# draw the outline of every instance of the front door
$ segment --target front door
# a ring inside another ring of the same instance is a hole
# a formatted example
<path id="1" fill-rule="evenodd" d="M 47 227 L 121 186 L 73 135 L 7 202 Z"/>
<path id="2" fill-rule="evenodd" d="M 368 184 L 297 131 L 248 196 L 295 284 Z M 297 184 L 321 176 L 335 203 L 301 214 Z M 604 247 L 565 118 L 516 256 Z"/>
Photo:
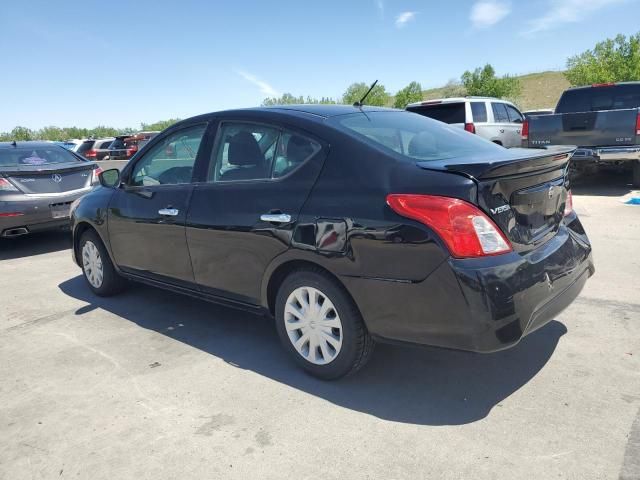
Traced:
<path id="1" fill-rule="evenodd" d="M 206 293 L 245 303 L 259 304 L 261 283 L 267 266 L 275 257 L 288 249 L 299 213 L 320 171 L 326 152 L 320 141 L 273 125 L 222 121 L 217 133 L 206 182 L 195 186 L 187 219 L 187 239 L 197 285 Z"/>
<path id="2" fill-rule="evenodd" d="M 109 205 L 108 226 L 111 248 L 117 264 L 122 270 L 157 280 L 178 284 L 192 285 L 194 278 L 185 237 L 185 223 L 189 200 L 193 188 L 192 181 L 193 173 L 207 125 L 197 124 L 166 134 L 130 168 L 126 169 L 122 186 L 116 191 Z"/>

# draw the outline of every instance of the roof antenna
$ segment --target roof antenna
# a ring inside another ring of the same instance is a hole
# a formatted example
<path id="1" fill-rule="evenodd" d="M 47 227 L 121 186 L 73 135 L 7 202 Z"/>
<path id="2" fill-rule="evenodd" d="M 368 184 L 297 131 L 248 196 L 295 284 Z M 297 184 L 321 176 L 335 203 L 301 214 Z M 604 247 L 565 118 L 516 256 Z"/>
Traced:
<path id="1" fill-rule="evenodd" d="M 353 106 L 357 108 L 361 108 L 363 105 L 364 100 L 366 99 L 378 82 L 378 80 L 375 80 L 369 89 L 365 94 L 360 100 L 360 101 L 354 103 Z"/>

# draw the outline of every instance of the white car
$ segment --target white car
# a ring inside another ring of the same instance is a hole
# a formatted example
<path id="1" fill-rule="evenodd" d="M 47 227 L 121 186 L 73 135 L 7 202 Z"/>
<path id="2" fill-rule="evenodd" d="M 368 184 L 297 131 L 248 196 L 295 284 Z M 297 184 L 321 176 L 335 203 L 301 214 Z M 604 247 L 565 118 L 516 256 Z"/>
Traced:
<path id="1" fill-rule="evenodd" d="M 521 146 L 521 133 L 524 116 L 513 103 L 501 99 L 488 97 L 457 97 L 431 100 L 413 103 L 407 106 L 406 110 L 463 128 L 468 132 L 476 134 L 493 142 L 508 148 Z"/>

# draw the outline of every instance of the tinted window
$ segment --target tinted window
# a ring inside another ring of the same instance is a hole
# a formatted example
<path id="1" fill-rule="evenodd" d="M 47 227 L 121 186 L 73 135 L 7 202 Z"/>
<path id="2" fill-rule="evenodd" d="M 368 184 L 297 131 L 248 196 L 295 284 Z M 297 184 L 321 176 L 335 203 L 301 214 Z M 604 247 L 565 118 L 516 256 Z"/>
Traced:
<path id="1" fill-rule="evenodd" d="M 500 103 L 491 103 L 492 108 L 494 116 L 494 123 L 509 123 L 509 118 L 504 104 Z"/>
<path id="2" fill-rule="evenodd" d="M 66 149 L 62 147 L 52 145 L 52 147 L 21 147 L 9 149 L 4 149 L 0 150 L 0 166 L 10 166 L 31 165 L 35 166 L 42 165 L 58 164 L 72 162 L 79 162 L 80 160 Z"/>
<path id="3" fill-rule="evenodd" d="M 108 149 L 113 141 L 111 140 L 109 140 L 101 143 L 98 148 L 101 149 Z"/>
<path id="4" fill-rule="evenodd" d="M 124 149 L 125 147 L 125 145 L 123 139 L 116 138 L 111 144 L 110 147 L 112 149 Z"/>
<path id="5" fill-rule="evenodd" d="M 412 161 L 418 160 L 425 161 L 439 160 L 484 152 L 501 151 L 502 147 L 496 145 L 476 135 L 471 135 L 460 128 L 449 126 L 418 115 L 400 112 L 365 112 L 335 117 L 332 121 L 339 128 L 360 140 L 388 151 L 400 154 L 404 159 Z M 396 139 L 393 143 L 388 139 Z"/>
<path id="6" fill-rule="evenodd" d="M 202 138 L 206 129 L 206 125 L 199 125 L 174 132 L 158 143 L 137 162 L 132 171 L 130 184 L 136 186 L 148 186 L 168 184 L 178 184 L 189 183 L 192 177 L 193 169 Z"/>
<path id="7" fill-rule="evenodd" d="M 472 112 L 473 122 L 477 123 L 482 122 L 487 122 L 487 111 L 485 102 L 470 102 Z"/>
<path id="8" fill-rule="evenodd" d="M 511 123 L 521 123 L 523 122 L 523 118 L 519 111 L 511 105 L 506 105 L 505 103 L 505 107 L 506 109 L 508 114 L 509 120 Z"/>
<path id="9" fill-rule="evenodd" d="M 627 109 L 640 107 L 640 84 L 630 84 L 628 85 L 622 85 L 595 87 L 571 90 L 568 90 L 563 93 L 556 109 L 556 113 L 582 112 L 615 109 Z"/>
<path id="10" fill-rule="evenodd" d="M 410 107 L 407 110 L 442 122 L 451 124 L 456 123 L 465 123 L 465 104 L 461 102 L 459 103 L 443 103 Z"/>

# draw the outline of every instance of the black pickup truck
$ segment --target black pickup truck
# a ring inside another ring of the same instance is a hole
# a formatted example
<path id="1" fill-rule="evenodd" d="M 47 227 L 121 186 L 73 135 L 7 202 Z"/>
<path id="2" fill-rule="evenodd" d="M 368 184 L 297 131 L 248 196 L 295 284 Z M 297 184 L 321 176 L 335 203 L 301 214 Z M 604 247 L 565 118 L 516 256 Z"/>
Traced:
<path id="1" fill-rule="evenodd" d="M 522 130 L 522 146 L 530 148 L 543 148 L 554 145 L 574 145 L 578 147 L 573 156 L 573 167 L 578 171 L 590 170 L 602 166 L 616 166 L 630 169 L 633 173 L 633 184 L 640 187 L 640 81 L 619 83 L 595 84 L 591 86 L 567 89 L 562 95 L 553 115 L 532 116 L 524 122 Z"/>

